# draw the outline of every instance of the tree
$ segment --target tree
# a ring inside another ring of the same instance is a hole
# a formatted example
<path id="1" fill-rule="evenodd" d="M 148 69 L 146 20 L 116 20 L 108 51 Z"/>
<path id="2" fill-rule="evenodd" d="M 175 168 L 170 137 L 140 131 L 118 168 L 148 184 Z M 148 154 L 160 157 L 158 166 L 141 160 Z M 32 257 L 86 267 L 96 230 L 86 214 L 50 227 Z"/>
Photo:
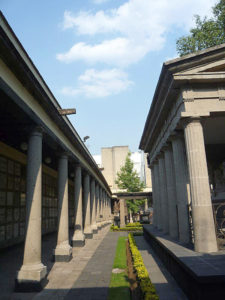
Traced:
<path id="1" fill-rule="evenodd" d="M 137 173 L 134 169 L 134 165 L 130 158 L 131 154 L 130 151 L 127 156 L 125 161 L 125 165 L 121 167 L 120 171 L 117 174 L 117 178 L 115 182 L 117 184 L 120 189 L 124 189 L 128 192 L 139 192 L 144 190 L 145 184 L 142 182 L 140 180 Z M 130 212 L 136 213 L 144 202 L 144 200 L 142 199 L 138 199 L 136 200 L 128 200 L 126 201 L 128 208 L 129 212 L 132 211 Z"/>
<path id="2" fill-rule="evenodd" d="M 195 18 L 195 28 L 190 29 L 190 35 L 181 37 L 177 40 L 176 44 L 177 48 L 177 51 L 181 56 L 214 46 L 225 43 L 225 0 L 220 0 L 212 9 L 213 13 L 213 17 L 209 19 L 210 18 L 204 17 L 203 19 L 198 15 L 194 16 Z"/>

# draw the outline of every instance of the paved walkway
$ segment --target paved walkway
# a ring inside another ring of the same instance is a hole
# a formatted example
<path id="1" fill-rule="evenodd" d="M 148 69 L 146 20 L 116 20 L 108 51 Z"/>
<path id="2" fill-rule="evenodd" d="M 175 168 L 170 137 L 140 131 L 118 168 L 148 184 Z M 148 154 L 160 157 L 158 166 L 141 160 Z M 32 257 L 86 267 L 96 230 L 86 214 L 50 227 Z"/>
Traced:
<path id="1" fill-rule="evenodd" d="M 160 300 L 187 300 L 187 298 L 181 289 L 180 289 L 175 280 L 166 269 L 161 261 L 149 245 L 145 240 L 143 236 L 136 236 L 135 239 L 139 250 L 142 256 L 145 265 L 148 271 L 151 281 L 154 285 L 159 296 Z"/>
<path id="2" fill-rule="evenodd" d="M 109 226 L 104 228 L 90 240 L 86 240 L 86 245 L 82 248 L 77 248 L 73 249 L 73 259 L 68 263 L 50 263 L 51 250 L 55 242 L 55 235 L 50 235 L 44 238 L 43 245 L 45 250 L 43 254 L 43 261 L 48 267 L 49 272 L 48 277 L 49 282 L 41 293 L 13 293 L 14 280 L 16 272 L 19 268 L 21 263 L 22 246 L 15 247 L 2 255 L 0 258 L 0 300 L 63 300 L 61 299 L 70 300 L 74 299 L 79 300 L 106 300 L 107 298 L 113 264 L 118 236 L 127 236 L 126 232 L 110 233 Z M 167 271 L 143 237 L 135 237 L 140 251 L 150 275 L 151 280 L 154 284 L 160 297 L 160 300 L 185 300 L 187 299 L 178 286 L 173 278 Z"/>
<path id="3" fill-rule="evenodd" d="M 113 233 L 109 232 L 109 226 L 105 227 L 98 234 L 94 235 L 93 239 L 86 241 L 86 245 L 82 248 L 77 248 L 73 249 L 73 259 L 68 263 L 54 263 L 51 267 L 48 277 L 49 282 L 48 283 L 43 291 L 39 293 L 12 293 L 8 294 L 4 293 L 4 297 L 0 295 L 0 300 L 28 300 L 33 299 L 37 300 L 41 299 L 48 300 L 60 300 L 64 299 L 68 300 L 72 299 L 81 300 L 106 300 L 107 298 L 112 269 L 118 237 L 127 235 L 127 233 Z"/>

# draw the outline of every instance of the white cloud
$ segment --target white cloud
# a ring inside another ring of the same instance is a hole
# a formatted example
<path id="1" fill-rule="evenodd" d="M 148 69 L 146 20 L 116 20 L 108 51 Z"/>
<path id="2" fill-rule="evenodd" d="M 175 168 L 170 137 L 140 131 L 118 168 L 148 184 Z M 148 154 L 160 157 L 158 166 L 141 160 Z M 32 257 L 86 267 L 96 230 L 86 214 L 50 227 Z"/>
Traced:
<path id="1" fill-rule="evenodd" d="M 163 43 L 163 39 L 159 37 L 155 37 L 155 40 L 157 40 L 157 44 L 149 44 L 150 42 L 148 39 L 141 44 L 136 44 L 135 41 L 125 38 L 118 38 L 110 40 L 106 40 L 101 43 L 91 46 L 84 43 L 78 43 L 73 46 L 67 53 L 57 55 L 58 60 L 68 63 L 79 60 L 83 60 L 91 64 L 102 62 L 110 65 L 112 64 L 118 66 L 126 66 L 132 63 L 138 62 L 141 59 L 146 55 L 149 49 L 154 50 L 160 49 L 160 45 Z"/>
<path id="2" fill-rule="evenodd" d="M 65 11 L 63 27 L 65 29 L 74 28 L 77 34 L 91 36 L 99 35 L 102 39 L 98 44 L 78 43 L 74 44 L 67 52 L 56 55 L 59 60 L 69 63 L 73 61 L 82 60 L 88 63 L 95 63 L 102 62 L 111 65 L 122 66 L 126 66 L 140 61 L 148 52 L 162 49 L 165 44 L 166 33 L 172 30 L 173 25 L 188 29 L 192 24 L 194 14 L 204 15 L 209 14 L 210 9 L 216 0 L 169 0 L 129 0 L 117 8 L 106 11 L 100 10 L 95 13 L 88 11 L 84 11 L 74 15 L 70 11 Z"/>
<path id="3" fill-rule="evenodd" d="M 87 69 L 78 79 L 78 85 L 76 88 L 70 87 L 64 87 L 61 91 L 61 93 L 67 96 L 73 96 L 82 95 L 88 98 L 99 98 L 106 97 L 112 95 L 118 94 L 123 91 L 129 88 L 133 83 L 133 82 L 129 80 L 126 73 L 118 69 L 107 69 L 99 71 L 94 69 Z"/>

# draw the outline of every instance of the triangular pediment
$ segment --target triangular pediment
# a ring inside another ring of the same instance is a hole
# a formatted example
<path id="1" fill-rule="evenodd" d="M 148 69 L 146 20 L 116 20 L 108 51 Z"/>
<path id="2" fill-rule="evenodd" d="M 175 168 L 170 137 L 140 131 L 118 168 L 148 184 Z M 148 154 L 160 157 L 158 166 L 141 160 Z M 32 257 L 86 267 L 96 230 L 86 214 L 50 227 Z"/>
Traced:
<path id="1" fill-rule="evenodd" d="M 225 58 L 217 61 L 216 61 L 201 65 L 201 63 L 197 66 L 191 68 L 181 72 L 178 73 L 183 75 L 188 74 L 195 74 L 208 73 L 212 73 L 225 72 Z"/>

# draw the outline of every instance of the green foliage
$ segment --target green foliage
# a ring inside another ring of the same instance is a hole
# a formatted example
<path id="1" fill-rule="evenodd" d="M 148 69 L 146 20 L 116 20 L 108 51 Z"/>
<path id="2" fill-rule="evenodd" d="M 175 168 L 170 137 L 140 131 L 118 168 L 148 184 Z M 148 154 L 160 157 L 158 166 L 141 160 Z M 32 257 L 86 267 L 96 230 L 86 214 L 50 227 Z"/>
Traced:
<path id="1" fill-rule="evenodd" d="M 135 223 L 130 223 L 126 224 L 126 227 L 141 227 L 143 226 L 139 223 L 141 222 L 133 222 Z"/>
<path id="2" fill-rule="evenodd" d="M 126 245 L 127 237 L 119 237 L 118 240 L 117 245 L 116 252 L 114 260 L 113 268 L 115 268 L 126 269 L 127 265 L 126 254 Z"/>
<path id="3" fill-rule="evenodd" d="M 212 8 L 213 12 L 213 17 L 209 19 L 205 16 L 202 20 L 197 14 L 195 17 L 195 28 L 190 29 L 190 35 L 179 38 L 176 43 L 178 52 L 181 56 L 214 46 L 225 43 L 225 0 L 221 0 Z"/>
<path id="4" fill-rule="evenodd" d="M 115 274 L 112 273 L 110 282 L 108 298 L 106 299 L 111 300 L 117 299 L 120 300 L 130 300 L 130 296 L 129 283 L 126 268 L 127 268 L 126 247 L 126 243 L 127 237 L 119 237 L 117 244 L 116 252 L 114 260 L 113 268 L 117 268 L 124 269 L 124 272 Z"/>
<path id="5" fill-rule="evenodd" d="M 144 300 L 159 300 L 159 298 L 156 292 L 155 288 L 150 279 L 149 276 L 148 272 L 145 266 L 141 255 L 138 249 L 134 238 L 132 233 L 129 233 L 128 238 L 131 252 L 133 260 L 134 269 L 136 270 L 138 279 L 139 279 L 141 291 L 142 291 Z"/>
<path id="6" fill-rule="evenodd" d="M 130 157 L 132 155 L 129 152 L 126 158 L 125 165 L 121 167 L 120 171 L 117 173 L 117 177 L 116 181 L 115 181 L 119 188 L 127 191 L 128 192 L 142 192 L 145 186 L 143 182 L 141 182 L 136 171 L 132 169 L 135 167 Z M 144 199 L 139 199 L 135 200 L 126 200 L 127 206 L 128 206 L 128 210 L 135 213 L 139 210 L 140 206 L 144 203 Z"/>
<path id="7" fill-rule="evenodd" d="M 122 227 L 120 228 L 117 226 L 111 225 L 110 229 L 112 232 L 123 231 L 138 231 L 143 232 L 143 226 L 139 223 L 139 224 L 135 226 L 135 225 L 134 226 L 130 224 L 126 225 L 126 227 Z M 135 224 L 137 224 L 138 222 L 136 223 L 132 223 Z"/>
<path id="8" fill-rule="evenodd" d="M 131 232 L 136 231 L 143 231 L 143 228 L 139 226 L 137 227 L 120 227 L 119 229 L 115 229 L 112 231 L 133 231 Z"/>
<path id="9" fill-rule="evenodd" d="M 116 184 L 117 184 L 119 188 L 124 189 L 128 192 L 138 192 L 142 191 L 144 187 L 144 183 L 140 181 L 140 180 L 136 171 L 132 169 L 134 168 L 134 166 L 133 161 L 132 163 L 130 156 L 132 155 L 129 152 L 126 158 L 125 165 L 121 167 L 120 171 L 117 174 Z"/>

